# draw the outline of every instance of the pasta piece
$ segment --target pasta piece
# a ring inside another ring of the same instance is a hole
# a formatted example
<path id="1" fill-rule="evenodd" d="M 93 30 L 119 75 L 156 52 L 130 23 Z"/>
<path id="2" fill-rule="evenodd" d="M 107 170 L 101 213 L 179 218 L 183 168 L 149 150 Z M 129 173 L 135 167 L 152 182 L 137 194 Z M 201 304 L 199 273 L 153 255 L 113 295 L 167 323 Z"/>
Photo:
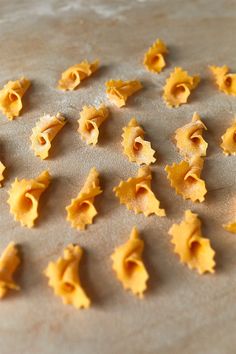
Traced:
<path id="1" fill-rule="evenodd" d="M 196 269 L 200 275 L 206 272 L 214 273 L 215 262 L 214 260 L 215 252 L 211 247 L 209 239 L 203 237 L 201 230 L 201 222 L 197 214 L 192 213 L 189 209 L 185 213 L 185 219 L 179 224 L 173 224 L 168 233 L 173 237 L 171 241 L 175 247 L 174 252 L 180 256 L 180 262 L 186 264 L 191 269 Z"/>
<path id="2" fill-rule="evenodd" d="M 151 147 L 151 143 L 143 139 L 145 133 L 143 129 L 138 125 L 136 118 L 132 118 L 128 124 L 128 126 L 123 128 L 123 132 L 122 137 L 123 138 L 122 143 L 124 154 L 128 157 L 129 161 L 138 163 L 139 165 L 144 164 L 148 165 L 155 162 L 156 160 L 154 156 L 155 152 Z"/>
<path id="3" fill-rule="evenodd" d="M 173 107 L 178 107 L 182 104 L 188 103 L 187 102 L 188 98 L 192 90 L 196 88 L 200 81 L 200 77 L 196 75 L 197 76 L 191 76 L 185 71 L 181 68 L 177 66 L 166 81 L 166 85 L 164 86 L 164 90 L 163 97 L 166 102 L 167 105 Z"/>
<path id="4" fill-rule="evenodd" d="M 191 159 L 192 157 L 197 156 L 201 157 L 206 156 L 206 151 L 209 144 L 204 140 L 202 136 L 203 130 L 208 130 L 204 124 L 201 120 L 200 116 L 195 112 L 193 116 L 191 122 L 176 130 L 175 135 L 176 144 L 179 151 L 182 156 L 187 159 Z"/>
<path id="5" fill-rule="evenodd" d="M 88 144 L 96 145 L 98 141 L 99 132 L 99 128 L 102 123 L 108 118 L 109 113 L 107 108 L 103 105 L 101 105 L 98 109 L 92 106 L 84 106 L 82 111 L 80 113 L 80 118 L 78 121 L 79 125 L 78 132 L 80 133 L 82 140 L 83 140 Z"/>
<path id="6" fill-rule="evenodd" d="M 83 308 L 88 308 L 90 305 L 90 300 L 83 289 L 80 282 L 79 273 L 79 266 L 83 251 L 81 247 L 70 244 L 65 248 L 64 253 L 64 257 L 59 259 L 55 262 L 50 262 L 47 267 L 44 273 L 49 279 L 48 285 L 53 288 L 55 295 L 61 297 L 64 304 L 69 304 L 73 305 L 76 309 Z"/>
<path id="7" fill-rule="evenodd" d="M 2 187 L 2 184 L 1 183 L 4 179 L 3 173 L 6 168 L 0 160 L 0 187 Z"/>
<path id="8" fill-rule="evenodd" d="M 99 61 L 97 61 L 90 63 L 86 60 L 80 63 L 70 67 L 65 71 L 62 73 L 61 78 L 58 83 L 58 88 L 64 91 L 69 90 L 71 91 L 75 89 L 80 85 L 81 81 L 92 75 L 98 68 L 99 64 Z"/>
<path id="9" fill-rule="evenodd" d="M 159 38 L 149 49 L 145 55 L 144 57 L 144 61 L 143 63 L 147 70 L 151 72 L 157 73 L 161 72 L 166 65 L 165 58 L 164 58 L 168 51 L 166 46 Z"/>
<path id="10" fill-rule="evenodd" d="M 142 259 L 142 255 L 144 247 L 144 243 L 139 237 L 137 229 L 134 227 L 131 232 L 129 240 L 124 244 L 116 248 L 114 252 L 111 257 L 113 263 L 112 267 L 116 274 L 118 279 L 122 284 L 125 290 L 131 290 L 132 293 L 143 299 L 143 293 L 147 288 L 146 284 L 149 276 Z"/>
<path id="11" fill-rule="evenodd" d="M 21 79 L 14 81 L 9 81 L 0 92 L 0 108 L 3 113 L 7 116 L 7 118 L 11 120 L 19 116 L 21 110 L 23 106 L 22 102 L 22 98 L 28 89 L 30 85 L 30 81 L 23 77 Z"/>
<path id="12" fill-rule="evenodd" d="M 113 190 L 120 201 L 120 204 L 125 204 L 128 210 L 134 210 L 135 214 L 139 213 L 143 213 L 146 217 L 152 214 L 159 216 L 165 216 L 165 210 L 160 208 L 160 202 L 156 198 L 154 194 L 151 189 L 151 181 L 152 177 L 150 169 L 148 166 L 143 166 L 145 167 L 139 168 L 137 177 L 130 178 L 126 181 L 121 181 L 119 185 L 113 189 Z"/>
<path id="13" fill-rule="evenodd" d="M 18 251 L 14 243 L 15 242 L 11 242 L 4 251 L 0 259 L 0 299 L 4 297 L 7 294 L 8 290 L 18 290 L 21 288 L 14 282 L 13 278 L 13 275 L 18 267 L 20 263 L 20 259 L 18 255 Z"/>
<path id="14" fill-rule="evenodd" d="M 65 118 L 59 113 L 55 116 L 51 116 L 48 114 L 40 118 L 36 125 L 32 130 L 32 134 L 30 138 L 32 143 L 32 148 L 36 156 L 38 156 L 42 159 L 46 159 L 48 157 L 51 146 L 51 142 L 63 127 L 66 122 Z"/>
<path id="15" fill-rule="evenodd" d="M 90 171 L 86 181 L 83 187 L 76 198 L 71 200 L 71 204 L 66 207 L 67 213 L 67 219 L 71 224 L 71 226 L 80 230 L 85 230 L 86 226 L 92 224 L 93 218 L 97 215 L 97 211 L 94 206 L 94 200 L 96 196 L 102 193 L 102 191 L 99 185 L 99 174 L 95 168 L 92 168 Z"/>
<path id="16" fill-rule="evenodd" d="M 51 177 L 48 171 L 43 171 L 37 178 L 33 179 L 25 180 L 27 179 L 18 180 L 17 177 L 13 183 L 12 183 L 10 191 L 8 192 L 9 198 L 7 202 L 10 207 L 10 212 L 14 215 L 14 219 L 20 222 L 22 226 L 25 226 L 29 228 L 33 227 L 34 223 L 38 216 L 38 205 L 41 194 L 45 191 L 48 186 L 50 182 Z"/>
<path id="17" fill-rule="evenodd" d="M 232 125 L 232 126 L 227 129 L 225 133 L 221 138 L 222 138 L 222 144 L 220 145 L 225 155 L 236 155 L 236 120 Z"/>
<path id="18" fill-rule="evenodd" d="M 235 233 L 236 235 L 236 221 L 226 224 L 223 225 L 224 229 L 232 233 Z"/>
<path id="19" fill-rule="evenodd" d="M 189 199 L 194 202 L 198 201 L 203 202 L 205 198 L 204 196 L 207 192 L 205 185 L 205 181 L 200 178 L 201 173 L 203 166 L 203 159 L 197 157 L 189 162 L 185 161 L 181 161 L 179 164 L 174 163 L 173 165 L 164 167 L 167 173 L 167 177 L 170 181 L 171 185 L 175 190 L 177 194 L 181 195 L 185 199 Z"/>
<path id="20" fill-rule="evenodd" d="M 109 80 L 111 81 L 106 82 L 106 92 L 109 98 L 116 106 L 120 108 L 126 105 L 126 102 L 129 96 L 133 95 L 135 92 L 139 91 L 142 87 L 142 86 L 141 82 L 137 80 L 131 81 L 113 80 Z"/>
<path id="21" fill-rule="evenodd" d="M 228 66 L 225 65 L 220 67 L 214 66 L 209 66 L 210 69 L 215 79 L 215 81 L 220 91 L 224 92 L 225 94 L 232 95 L 236 95 L 236 74 L 227 73 L 229 72 L 229 70 Z"/>

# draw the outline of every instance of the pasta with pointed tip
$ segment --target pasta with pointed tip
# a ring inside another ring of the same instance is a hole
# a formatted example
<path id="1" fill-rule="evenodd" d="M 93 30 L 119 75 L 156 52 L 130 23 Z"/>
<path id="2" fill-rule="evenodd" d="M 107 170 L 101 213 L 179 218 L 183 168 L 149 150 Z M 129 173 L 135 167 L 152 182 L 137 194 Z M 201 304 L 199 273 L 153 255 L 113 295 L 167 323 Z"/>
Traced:
<path id="1" fill-rule="evenodd" d="M 166 65 L 165 56 L 168 52 L 167 48 L 163 41 L 159 39 L 157 39 L 145 54 L 143 63 L 147 70 L 151 72 L 157 73 L 161 72 Z"/>
<path id="2" fill-rule="evenodd" d="M 221 137 L 222 141 L 221 148 L 222 148 L 225 155 L 236 155 L 236 119 L 231 126 L 226 130 L 225 134 Z"/>
<path id="3" fill-rule="evenodd" d="M 6 168 L 2 162 L 0 160 L 0 187 L 2 187 L 2 183 L 1 183 L 4 179 L 3 172 L 4 172 Z"/>
<path id="4" fill-rule="evenodd" d="M 218 86 L 219 90 L 229 95 L 236 95 L 236 74 L 229 73 L 229 67 L 225 65 L 220 67 L 218 66 L 209 66 L 209 68 L 213 75 L 217 86 Z"/>
<path id="5" fill-rule="evenodd" d="M 2 254 L 0 258 L 0 299 L 6 296 L 7 292 L 10 290 L 19 290 L 20 288 L 15 282 L 13 278 L 13 276 L 18 267 L 20 263 L 20 259 L 18 253 L 18 251 L 14 242 L 10 242 Z"/>
<path id="6" fill-rule="evenodd" d="M 225 230 L 229 232 L 234 233 L 236 234 L 236 221 L 234 221 L 227 224 L 224 224 L 223 226 Z"/>
<path id="7" fill-rule="evenodd" d="M 139 91 L 142 87 L 142 86 L 141 82 L 137 80 L 131 81 L 113 80 L 109 80 L 111 81 L 106 82 L 106 92 L 109 98 L 116 106 L 120 108 L 126 105 L 126 102 L 129 96 L 133 95 L 135 92 Z"/>

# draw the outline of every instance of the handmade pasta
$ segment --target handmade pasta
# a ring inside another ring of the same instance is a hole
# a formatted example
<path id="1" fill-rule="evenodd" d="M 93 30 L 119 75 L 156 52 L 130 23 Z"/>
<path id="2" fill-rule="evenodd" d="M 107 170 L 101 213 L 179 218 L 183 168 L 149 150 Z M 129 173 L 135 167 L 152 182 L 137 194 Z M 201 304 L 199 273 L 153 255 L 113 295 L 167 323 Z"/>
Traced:
<path id="1" fill-rule="evenodd" d="M 22 99 L 25 93 L 28 89 L 30 85 L 30 81 L 23 77 L 21 79 L 14 81 L 9 81 L 0 92 L 0 109 L 3 113 L 5 115 L 11 120 L 19 116 L 21 110 L 23 106 L 22 101 Z"/>
<path id="2" fill-rule="evenodd" d="M 187 103 L 188 97 L 189 97 L 192 90 L 196 88 L 200 81 L 200 77 L 196 75 L 197 76 L 191 76 L 185 71 L 181 68 L 177 66 L 166 81 L 166 83 L 164 87 L 164 90 L 163 97 L 167 105 L 173 107 L 177 107 L 183 104 Z"/>
<path id="3" fill-rule="evenodd" d="M 15 242 L 10 242 L 7 247 L 2 254 L 0 260 L 0 299 L 6 296 L 7 292 L 10 290 L 19 290 L 20 288 L 15 282 L 13 278 L 13 276 L 18 267 L 20 263 L 20 259 L 18 253 L 18 251 L 14 243 Z"/>
<path id="4" fill-rule="evenodd" d="M 139 213 L 143 213 L 146 217 L 152 214 L 159 216 L 165 216 L 165 210 L 160 208 L 160 202 L 156 198 L 154 194 L 151 189 L 151 181 L 152 177 L 150 168 L 147 166 L 143 166 L 145 167 L 139 168 L 137 177 L 130 178 L 126 181 L 121 181 L 119 185 L 113 189 L 113 190 L 120 201 L 120 203 L 126 205 L 128 210 L 134 210 L 135 214 Z"/>
<path id="5" fill-rule="evenodd" d="M 236 235 L 236 221 L 232 221 L 234 222 L 231 222 L 227 224 L 225 224 L 223 225 L 224 229 L 232 233 L 235 233 Z"/>
<path id="6" fill-rule="evenodd" d="M 179 224 L 173 224 L 168 233 L 173 237 L 171 241 L 175 247 L 174 252 L 179 255 L 181 263 L 185 264 L 191 269 L 195 269 L 201 274 L 207 272 L 214 273 L 215 262 L 214 260 L 215 252 L 211 247 L 209 239 L 203 237 L 201 230 L 201 222 L 197 214 L 192 213 L 189 209 L 185 213 L 185 217 L 183 221 Z"/>
<path id="7" fill-rule="evenodd" d="M 87 78 L 93 74 L 98 68 L 99 64 L 99 61 L 95 61 L 91 63 L 90 63 L 86 60 L 85 60 L 80 63 L 72 66 L 62 73 L 61 78 L 58 83 L 58 88 L 64 91 L 66 90 L 70 90 L 71 91 L 75 89 L 80 85 L 81 81 Z"/>
<path id="8" fill-rule="evenodd" d="M 83 230 L 87 227 L 85 226 L 93 223 L 93 218 L 97 215 L 97 211 L 94 205 L 94 200 L 96 196 L 102 193 L 99 183 L 99 174 L 95 168 L 92 168 L 90 171 L 86 181 L 83 187 L 76 198 L 71 200 L 71 204 L 66 207 L 67 213 L 67 219 L 71 224 L 71 226 L 79 230 Z"/>
<path id="9" fill-rule="evenodd" d="M 193 116 L 191 122 L 176 130 L 175 135 L 176 145 L 180 153 L 184 158 L 189 159 L 195 156 L 199 156 L 201 157 L 206 156 L 206 152 L 208 145 L 204 139 L 202 135 L 204 130 L 208 130 L 204 124 L 201 120 L 200 116 L 195 112 Z"/>
<path id="10" fill-rule="evenodd" d="M 111 81 L 106 82 L 106 92 L 109 98 L 116 106 L 120 108 L 126 105 L 126 102 L 129 96 L 133 95 L 135 92 L 139 91 L 142 87 L 142 86 L 141 82 L 137 80 L 131 81 L 113 80 L 109 80 Z"/>
<path id="11" fill-rule="evenodd" d="M 32 130 L 32 134 L 30 138 L 32 143 L 32 148 L 36 156 L 38 156 L 42 159 L 46 159 L 48 157 L 51 146 L 51 142 L 63 127 L 66 122 L 65 118 L 59 113 L 55 116 L 51 116 L 48 114 L 40 118 L 36 125 Z"/>
<path id="12" fill-rule="evenodd" d="M 154 156 L 155 152 L 151 147 L 151 143 L 143 139 L 145 133 L 143 129 L 138 125 L 136 118 L 132 118 L 128 124 L 128 126 L 123 128 L 122 143 L 124 154 L 128 157 L 129 161 L 138 163 L 139 165 L 144 164 L 148 165 L 155 162 L 156 160 Z"/>
<path id="13" fill-rule="evenodd" d="M 226 130 L 225 134 L 221 137 L 222 139 L 222 144 L 220 145 L 225 155 L 236 155 L 236 121 L 234 121 L 232 125 Z"/>
<path id="14" fill-rule="evenodd" d="M 144 62 L 143 62 L 148 71 L 152 72 L 157 73 L 161 72 L 166 65 L 165 56 L 168 52 L 166 45 L 160 39 L 156 39 L 158 40 L 151 46 L 147 52 L 144 57 Z"/>
<path id="15" fill-rule="evenodd" d="M 229 73 L 229 69 L 228 66 L 225 65 L 220 67 L 214 66 L 209 66 L 210 69 L 215 79 L 216 85 L 218 86 L 219 90 L 229 95 L 236 95 L 236 74 Z"/>
<path id="16" fill-rule="evenodd" d="M 38 205 L 41 194 L 45 191 L 48 186 L 50 182 L 51 177 L 48 171 L 43 171 L 37 178 L 33 179 L 25 180 L 27 179 L 18 180 L 17 177 L 12 184 L 9 192 L 9 198 L 7 202 L 10 207 L 10 212 L 14 215 L 14 219 L 20 222 L 22 226 L 25 226 L 29 228 L 33 227 L 34 223 L 38 216 Z"/>
<path id="17" fill-rule="evenodd" d="M 141 298 L 143 297 L 143 293 L 147 288 L 146 284 L 149 276 L 142 259 L 142 255 L 144 247 L 144 243 L 139 237 L 138 230 L 134 227 L 131 232 L 129 240 L 124 244 L 116 248 L 114 252 L 111 257 L 113 263 L 112 267 L 116 274 L 118 279 L 126 290 L 131 290 L 131 292 Z"/>
<path id="18" fill-rule="evenodd" d="M 2 184 L 1 183 L 4 179 L 3 172 L 4 172 L 6 168 L 2 162 L 0 160 L 0 187 L 2 187 Z"/>
<path id="19" fill-rule="evenodd" d="M 189 161 L 181 161 L 179 164 L 175 163 L 170 166 L 168 165 L 164 168 L 167 173 L 167 177 L 170 181 L 171 186 L 175 189 L 176 193 L 180 195 L 185 199 L 189 199 L 194 202 L 198 201 L 203 202 L 205 198 L 204 196 L 207 192 L 205 185 L 205 181 L 200 178 L 201 173 L 203 166 L 203 159 L 197 157 Z"/>
<path id="20" fill-rule="evenodd" d="M 83 252 L 82 248 L 77 245 L 69 244 L 65 249 L 63 258 L 59 258 L 56 262 L 50 262 L 47 267 L 44 273 L 49 279 L 49 286 L 53 288 L 55 295 L 61 297 L 64 304 L 69 304 L 73 305 L 76 309 L 83 308 L 88 308 L 90 305 L 90 299 L 89 299 L 81 285 L 81 282 L 79 276 L 79 266 L 80 262 Z"/>
<path id="21" fill-rule="evenodd" d="M 99 128 L 102 123 L 108 118 L 109 113 L 107 108 L 103 105 L 101 105 L 98 109 L 92 106 L 84 106 L 82 111 L 80 113 L 80 118 L 78 121 L 79 125 L 78 132 L 80 133 L 82 140 L 83 140 L 88 144 L 96 145 L 98 141 L 99 132 Z"/>

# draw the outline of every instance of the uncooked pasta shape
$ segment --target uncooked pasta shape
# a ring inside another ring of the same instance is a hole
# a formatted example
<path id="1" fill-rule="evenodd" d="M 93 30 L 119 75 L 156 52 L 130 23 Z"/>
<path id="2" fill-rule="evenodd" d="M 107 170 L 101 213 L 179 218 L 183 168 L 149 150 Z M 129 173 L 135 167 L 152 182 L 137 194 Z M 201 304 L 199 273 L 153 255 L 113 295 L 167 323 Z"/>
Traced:
<path id="1" fill-rule="evenodd" d="M 229 73 L 229 69 L 228 66 L 225 65 L 220 67 L 214 66 L 209 66 L 210 69 L 215 79 L 215 81 L 220 91 L 224 92 L 225 94 L 232 95 L 236 95 L 236 74 Z"/>
<path id="2" fill-rule="evenodd" d="M 224 135 L 220 138 L 222 138 L 222 144 L 220 145 L 225 155 L 236 155 L 236 120 L 226 131 Z"/>
<path id="3" fill-rule="evenodd" d="M 168 52 L 166 45 L 159 39 L 158 38 L 154 44 L 153 42 L 153 44 L 146 53 L 144 57 L 144 62 L 143 62 L 148 71 L 152 72 L 157 73 L 161 72 L 166 65 L 165 56 Z"/>
<path id="4" fill-rule="evenodd" d="M 142 86 L 141 82 L 137 80 L 131 81 L 113 80 L 109 80 L 111 81 L 106 82 L 106 92 L 110 100 L 118 107 L 122 107 L 126 105 L 126 102 L 129 96 L 133 95 L 135 92 L 139 91 L 142 87 Z"/>
<path id="5" fill-rule="evenodd" d="M 163 97 L 167 105 L 167 106 L 176 107 L 186 103 L 190 94 L 192 90 L 196 88 L 200 81 L 200 77 L 196 75 L 197 76 L 191 76 L 185 71 L 181 68 L 177 66 L 166 81 L 166 85 L 164 86 L 164 90 Z"/>
<path id="6" fill-rule="evenodd" d="M 205 181 L 200 178 L 201 173 L 203 166 L 203 159 L 197 157 L 189 161 L 182 161 L 179 163 L 174 163 L 170 166 L 168 165 L 164 168 L 167 173 L 167 177 L 170 181 L 171 186 L 175 189 L 176 193 L 180 195 L 185 199 L 189 199 L 194 202 L 198 201 L 203 202 L 205 198 L 204 196 L 207 192 L 205 185 Z"/>
<path id="7" fill-rule="evenodd" d="M 90 171 L 85 183 L 83 187 L 76 198 L 71 200 L 71 204 L 66 207 L 67 213 L 67 219 L 71 224 L 71 226 L 79 230 L 83 230 L 87 227 L 85 226 L 93 223 L 93 218 L 97 215 L 97 211 L 94 205 L 94 200 L 96 196 L 102 193 L 99 183 L 99 174 L 95 168 L 92 168 Z"/>
<path id="8" fill-rule="evenodd" d="M 70 90 L 71 91 L 75 89 L 80 85 L 81 81 L 87 78 L 93 74 L 98 68 L 99 64 L 99 61 L 97 61 L 90 63 L 86 60 L 78 64 L 72 66 L 62 73 L 61 78 L 58 83 L 58 88 L 64 91 L 66 90 Z"/>
<path id="9" fill-rule="evenodd" d="M 112 267 L 116 274 L 118 279 L 126 290 L 131 290 L 131 292 L 141 298 L 143 297 L 143 293 L 147 288 L 146 284 L 149 276 L 142 259 L 142 255 L 144 247 L 144 243 L 139 237 L 138 230 L 134 227 L 131 232 L 129 240 L 124 244 L 116 248 L 114 252 L 111 257 L 113 262 Z"/>
<path id="10" fill-rule="evenodd" d="M 124 154 L 128 157 L 129 161 L 138 163 L 139 165 L 144 164 L 148 165 L 155 162 L 156 160 L 154 156 L 155 152 L 151 147 L 150 142 L 143 140 L 145 132 L 138 124 L 137 120 L 134 118 L 132 118 L 126 127 L 123 128 L 123 132 L 122 137 L 123 138 L 122 143 Z"/>
<path id="11" fill-rule="evenodd" d="M 21 110 L 23 106 L 22 102 L 22 98 L 29 87 L 30 85 L 30 81 L 23 77 L 21 79 L 14 81 L 9 81 L 0 92 L 0 109 L 3 113 L 5 115 L 11 120 L 19 116 Z"/>
<path id="12" fill-rule="evenodd" d="M 181 263 L 185 264 L 191 269 L 196 269 L 200 275 L 206 272 L 214 273 L 215 262 L 214 260 L 215 252 L 211 247 L 209 239 L 203 237 L 201 230 L 201 222 L 197 214 L 192 213 L 189 209 L 185 213 L 185 217 L 183 221 L 179 224 L 173 224 L 168 233 L 172 236 L 171 242 L 175 245 L 174 252 L 179 255 Z"/>
<path id="13" fill-rule="evenodd" d="M 158 216 L 165 216 L 165 210 L 160 208 L 160 202 L 156 198 L 154 194 L 151 189 L 151 181 L 152 177 L 150 168 L 147 166 L 139 168 L 137 177 L 130 178 L 126 181 L 121 181 L 119 185 L 113 189 L 113 190 L 120 201 L 120 203 L 126 205 L 127 209 L 135 212 L 135 214 L 139 213 L 143 213 L 145 216 L 149 216 L 150 214 L 154 214 Z"/>
<path id="14" fill-rule="evenodd" d="M 82 140 L 83 140 L 88 144 L 96 145 L 98 141 L 99 133 L 99 128 L 102 123 L 108 118 L 109 113 L 107 108 L 103 105 L 102 105 L 97 109 L 96 107 L 90 106 L 84 106 L 82 111 L 80 113 L 80 118 L 78 121 L 79 125 L 78 132 L 80 133 Z"/>
<path id="15" fill-rule="evenodd" d="M 2 183 L 1 183 L 4 179 L 3 172 L 4 172 L 6 168 L 2 162 L 0 160 L 0 187 L 2 187 Z"/>
<path id="16" fill-rule="evenodd" d="M 59 258 L 56 262 L 50 262 L 47 267 L 44 273 L 49 279 L 48 285 L 53 288 L 55 295 L 61 297 L 64 304 L 69 304 L 73 305 L 76 309 L 83 308 L 88 308 L 90 305 L 90 300 L 82 287 L 79 276 L 79 266 L 80 262 L 83 252 L 82 248 L 77 245 L 69 244 L 64 250 L 64 254 L 63 258 Z"/>
<path id="17" fill-rule="evenodd" d="M 204 124 L 201 120 L 200 116 L 195 112 L 193 116 L 191 122 L 176 130 L 175 135 L 176 145 L 180 153 L 184 158 L 188 159 L 198 156 L 202 157 L 206 156 L 206 152 L 208 144 L 204 139 L 202 135 L 204 130 L 208 130 Z"/>
<path id="18" fill-rule="evenodd" d="M 29 228 L 33 227 L 34 223 L 38 216 L 38 208 L 39 200 L 41 195 L 46 189 L 49 185 L 51 177 L 48 171 L 43 171 L 39 176 L 34 179 L 25 180 L 27 179 L 18 180 L 17 177 L 13 183 L 12 183 L 10 191 L 8 192 L 9 196 L 8 203 L 10 207 L 10 212 L 14 215 L 14 219 L 20 222 L 22 226 L 25 226 Z"/>
<path id="19" fill-rule="evenodd" d="M 235 233 L 236 235 L 236 221 L 232 221 L 234 222 L 229 222 L 231 223 L 225 224 L 223 225 L 224 229 L 228 231 L 228 232 Z"/>
<path id="20" fill-rule="evenodd" d="M 20 263 L 20 259 L 18 253 L 18 251 L 14 243 L 15 242 L 10 242 L 2 254 L 0 260 L 0 299 L 6 296 L 7 292 L 10 290 L 19 290 L 20 288 L 15 282 L 13 278 L 13 276 L 18 267 Z"/>
<path id="21" fill-rule="evenodd" d="M 46 159 L 48 157 L 51 146 L 51 142 L 63 127 L 66 122 L 65 118 L 59 113 L 55 116 L 50 116 L 49 114 L 42 116 L 35 126 L 32 130 L 32 134 L 30 138 L 32 143 L 32 148 L 36 156 L 38 156 L 42 159 Z"/>

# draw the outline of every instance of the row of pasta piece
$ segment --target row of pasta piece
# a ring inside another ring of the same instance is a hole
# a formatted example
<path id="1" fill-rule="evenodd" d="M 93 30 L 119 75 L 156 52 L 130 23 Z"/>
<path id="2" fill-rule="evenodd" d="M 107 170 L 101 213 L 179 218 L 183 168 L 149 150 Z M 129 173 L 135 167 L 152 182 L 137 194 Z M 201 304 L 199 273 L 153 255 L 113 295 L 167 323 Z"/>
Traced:
<path id="1" fill-rule="evenodd" d="M 163 89 L 163 98 L 168 107 L 177 107 L 187 102 L 192 90 L 196 88 L 200 81 L 199 75 L 190 75 L 180 67 L 175 67 L 167 79 Z M 22 98 L 30 86 L 30 80 L 24 77 L 15 81 L 9 81 L 0 91 L 0 109 L 10 120 L 20 115 L 23 105 Z M 59 89 L 65 91 L 67 90 L 72 91 L 79 87 L 81 81 L 89 77 L 99 69 L 99 61 L 89 62 L 85 60 L 70 67 L 62 73 L 58 85 Z M 118 80 L 110 80 L 105 83 L 106 88 L 106 92 L 110 100 L 119 108 L 125 106 L 127 98 L 143 88 L 142 83 L 138 80 L 130 80 L 126 81 Z M 166 65 L 166 57 L 168 53 L 168 49 L 162 41 L 158 39 L 146 53 L 143 62 L 146 68 L 151 72 L 157 73 L 161 72 Z M 236 74 L 229 73 L 229 68 L 225 65 L 221 66 L 211 66 L 209 67 L 214 76 L 217 85 L 220 91 L 230 95 L 236 95 Z"/>
<path id="2" fill-rule="evenodd" d="M 196 269 L 200 275 L 207 272 L 211 273 L 215 273 L 215 252 L 210 244 L 210 240 L 202 235 L 201 226 L 201 221 L 196 214 L 187 209 L 183 220 L 178 224 L 173 224 L 168 232 L 171 237 L 171 242 L 174 246 L 174 252 L 179 256 L 181 263 L 185 264 L 191 269 Z M 64 250 L 63 256 L 54 261 L 50 262 L 44 272 L 45 275 L 48 279 L 48 284 L 54 291 L 55 295 L 61 297 L 64 304 L 70 304 L 77 308 L 87 308 L 91 305 L 91 300 L 84 289 L 84 285 L 81 282 L 79 274 L 80 263 L 83 252 L 82 248 L 78 245 L 69 244 Z M 140 237 L 137 228 L 133 227 L 131 231 L 129 239 L 123 244 L 115 248 L 111 256 L 112 264 L 112 268 L 124 289 L 128 290 L 139 297 L 143 299 L 143 294 L 147 287 L 149 276 L 143 257 L 144 242 Z M 6 296 L 9 290 L 20 290 L 19 285 L 15 282 L 13 277 L 15 272 L 20 264 L 20 258 L 17 246 L 12 241 L 4 251 L 0 259 L 0 299 Z"/>

